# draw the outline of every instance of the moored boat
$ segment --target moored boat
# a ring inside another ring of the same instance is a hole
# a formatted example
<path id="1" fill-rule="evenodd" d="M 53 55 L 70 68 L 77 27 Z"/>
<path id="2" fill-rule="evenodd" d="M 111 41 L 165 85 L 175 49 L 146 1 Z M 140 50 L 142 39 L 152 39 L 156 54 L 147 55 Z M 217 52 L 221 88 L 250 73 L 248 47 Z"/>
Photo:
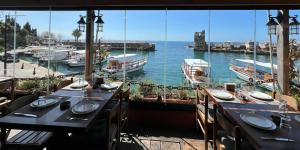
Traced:
<path id="1" fill-rule="evenodd" d="M 122 55 L 110 56 L 107 61 L 109 61 L 108 62 L 106 66 L 105 65 L 103 69 L 108 75 L 115 76 L 119 76 L 123 75 L 125 68 L 126 73 L 128 73 L 136 71 L 143 69 L 143 66 L 147 63 L 147 59 L 145 57 L 137 55 L 138 54 L 120 54 Z"/>
<path id="2" fill-rule="evenodd" d="M 208 74 L 209 64 L 205 61 L 201 59 L 184 59 L 184 61 L 182 65 L 182 70 L 188 83 L 193 87 L 194 87 L 197 85 L 208 83 L 209 79 Z"/>
<path id="3" fill-rule="evenodd" d="M 275 72 L 274 75 L 275 79 L 272 78 L 271 70 L 271 66 L 272 67 L 270 63 L 268 63 L 257 61 L 255 62 L 256 66 L 256 71 L 254 69 L 254 61 L 249 59 L 235 59 L 236 63 L 234 64 L 235 63 L 230 64 L 230 65 L 229 69 L 235 73 L 237 77 L 247 82 L 253 83 L 255 82 L 258 86 L 268 90 L 273 91 L 273 81 L 274 79 L 276 83 L 277 77 L 276 79 L 277 74 L 276 73 L 277 67 L 278 66 L 273 64 L 274 72 Z M 276 90 L 276 85 L 275 88 Z"/>

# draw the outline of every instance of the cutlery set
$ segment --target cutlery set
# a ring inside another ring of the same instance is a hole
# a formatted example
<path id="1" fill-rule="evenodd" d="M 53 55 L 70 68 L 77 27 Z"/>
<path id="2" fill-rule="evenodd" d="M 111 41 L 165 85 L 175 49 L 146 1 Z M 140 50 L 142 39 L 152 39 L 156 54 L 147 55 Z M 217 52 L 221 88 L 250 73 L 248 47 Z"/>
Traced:
<path id="1" fill-rule="evenodd" d="M 14 113 L 14 115 L 22 116 L 27 117 L 37 118 L 37 115 L 25 113 Z M 88 119 L 86 118 L 70 117 L 68 117 L 65 119 L 71 120 L 75 120 L 88 121 Z"/>
<path id="2" fill-rule="evenodd" d="M 294 139 L 286 138 L 276 137 L 278 138 L 270 137 L 260 137 L 261 139 L 266 140 L 272 140 L 281 141 L 290 142 L 294 142 L 295 140 Z"/>

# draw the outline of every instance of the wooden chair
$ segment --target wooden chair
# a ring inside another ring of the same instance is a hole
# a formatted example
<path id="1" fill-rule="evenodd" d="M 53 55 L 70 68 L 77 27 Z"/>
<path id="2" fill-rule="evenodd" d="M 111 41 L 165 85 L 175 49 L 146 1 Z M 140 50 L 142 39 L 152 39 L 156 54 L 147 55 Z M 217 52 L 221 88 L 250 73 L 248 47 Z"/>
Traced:
<path id="1" fill-rule="evenodd" d="M 214 120 L 213 113 L 213 109 L 212 104 L 209 104 L 208 101 L 208 95 L 206 95 L 203 91 L 197 90 L 197 94 L 196 92 L 197 98 L 197 102 L 196 117 L 197 127 L 200 127 L 201 130 L 204 135 L 206 141 L 208 142 L 208 140 L 212 139 L 213 126 Z M 208 118 L 206 123 L 205 116 L 205 106 L 207 103 L 208 112 L 207 116 Z"/>
<path id="2" fill-rule="evenodd" d="M 116 102 L 118 103 L 109 103 L 95 120 L 91 128 L 85 135 L 73 134 L 70 137 L 70 149 L 87 149 L 91 150 L 96 149 L 110 150 L 114 149 L 118 146 L 119 142 L 118 138 L 119 138 L 118 132 L 119 128 L 120 102 Z"/>
<path id="3" fill-rule="evenodd" d="M 297 100 L 291 96 L 285 95 L 280 94 L 276 93 L 275 98 L 276 99 L 280 100 L 278 99 L 285 100 L 287 102 L 287 106 L 289 111 L 299 111 L 298 107 L 299 108 Z"/>
<path id="4" fill-rule="evenodd" d="M 22 130 L 22 131 L 14 135 L 10 138 L 7 140 L 6 147 L 9 149 L 18 149 L 22 150 L 26 149 L 35 150 L 41 150 L 46 147 L 50 140 L 51 140 L 52 134 L 51 132 L 35 131 L 26 130 Z M 17 109 L 22 107 L 28 104 L 34 100 L 37 99 L 37 95 L 28 95 L 19 98 L 11 102 L 7 108 L 3 111 L 3 115 L 6 115 L 12 112 Z M 8 137 L 11 132 L 10 128 L 7 132 Z"/>
<path id="5" fill-rule="evenodd" d="M 216 116 L 215 123 L 217 122 L 218 124 L 221 128 L 221 130 L 215 129 L 216 131 L 214 138 L 215 146 L 220 150 L 241 150 L 239 149 L 246 150 L 254 150 L 254 149 L 250 144 L 249 142 L 243 139 L 242 139 L 239 127 L 232 124 L 226 117 L 216 110 L 215 111 L 216 113 L 215 118 Z"/>

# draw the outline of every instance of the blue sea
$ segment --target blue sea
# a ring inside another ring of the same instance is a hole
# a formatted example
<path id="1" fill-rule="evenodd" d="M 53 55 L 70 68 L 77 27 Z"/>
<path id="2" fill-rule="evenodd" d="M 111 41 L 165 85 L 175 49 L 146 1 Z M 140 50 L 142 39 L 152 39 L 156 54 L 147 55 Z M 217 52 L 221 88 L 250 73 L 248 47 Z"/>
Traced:
<path id="1" fill-rule="evenodd" d="M 185 85 L 185 80 L 183 74 L 181 70 L 181 65 L 186 58 L 190 58 L 203 59 L 209 62 L 209 57 L 208 52 L 195 51 L 190 48 L 186 47 L 193 42 L 186 42 L 170 41 L 166 43 L 161 41 L 154 41 L 156 48 L 156 51 L 127 51 L 127 53 L 133 53 L 142 55 L 146 57 L 148 61 L 142 70 L 128 75 L 130 80 L 150 80 L 157 84 L 164 84 L 164 72 L 166 72 L 166 85 Z M 220 84 L 224 82 L 242 82 L 236 78 L 235 74 L 229 70 L 229 65 L 236 59 L 253 59 L 254 56 L 251 54 L 237 53 L 211 52 L 210 59 L 211 57 L 211 75 L 213 82 Z M 63 73 L 68 74 L 74 72 L 79 72 L 84 70 L 84 68 L 70 68 L 64 64 L 51 63 L 51 68 Z M 257 55 L 257 61 L 268 62 L 270 61 L 269 55 Z M 110 51 L 110 55 L 122 54 L 124 50 L 113 50 L 115 51 Z M 29 58 L 23 58 L 32 61 L 36 61 Z M 276 56 L 274 56 L 274 63 L 276 63 Z"/>

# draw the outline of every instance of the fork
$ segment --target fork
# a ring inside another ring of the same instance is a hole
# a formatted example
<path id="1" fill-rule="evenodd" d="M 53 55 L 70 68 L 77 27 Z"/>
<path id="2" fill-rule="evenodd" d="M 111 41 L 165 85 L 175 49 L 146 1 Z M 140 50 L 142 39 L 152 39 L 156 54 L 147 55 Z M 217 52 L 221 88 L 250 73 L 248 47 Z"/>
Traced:
<path id="1" fill-rule="evenodd" d="M 71 117 L 66 118 L 69 120 L 77 120 L 88 121 L 88 119 L 87 118 L 83 118 Z"/>

